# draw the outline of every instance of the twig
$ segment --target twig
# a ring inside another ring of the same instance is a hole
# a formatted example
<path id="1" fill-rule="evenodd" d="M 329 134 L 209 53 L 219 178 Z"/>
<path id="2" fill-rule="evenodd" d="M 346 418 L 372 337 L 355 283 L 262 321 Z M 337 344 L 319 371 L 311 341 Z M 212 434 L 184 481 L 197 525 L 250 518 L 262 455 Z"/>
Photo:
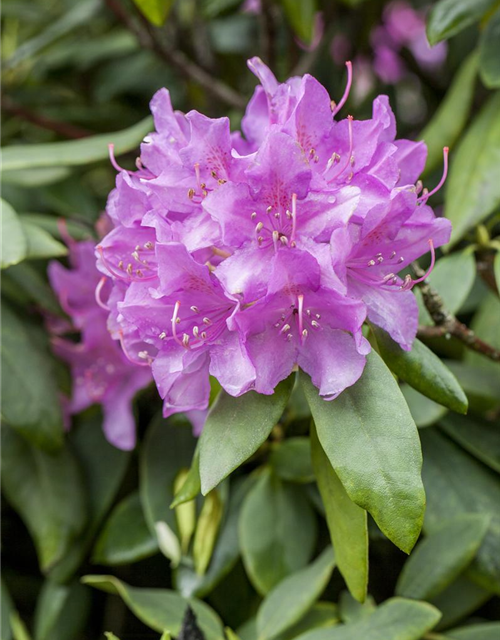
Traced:
<path id="1" fill-rule="evenodd" d="M 170 48 L 166 42 L 159 39 L 157 34 L 148 23 L 143 27 L 132 18 L 123 7 L 118 0 L 105 0 L 108 7 L 116 16 L 137 38 L 142 47 L 153 50 L 160 57 L 170 65 L 175 68 L 184 76 L 196 82 L 214 96 L 226 104 L 239 109 L 245 109 L 245 99 L 233 89 L 210 74 L 191 60 L 181 51 Z"/>
<path id="2" fill-rule="evenodd" d="M 462 342 L 470 349 L 485 356 L 494 361 L 500 362 L 500 351 L 477 337 L 471 329 L 461 322 L 452 314 L 447 310 L 441 297 L 436 290 L 431 287 L 428 282 L 424 280 L 419 285 L 426 308 L 435 324 L 435 327 L 419 327 L 418 334 L 419 337 L 430 338 L 446 336 L 453 336 Z M 425 274 L 418 264 L 412 262 L 412 267 L 419 278 Z"/>
<path id="3" fill-rule="evenodd" d="M 44 129 L 52 131 L 64 137 L 72 139 L 78 139 L 93 135 L 91 131 L 73 125 L 68 123 L 53 120 L 30 110 L 23 106 L 17 104 L 12 101 L 7 96 L 2 96 L 2 108 L 6 111 Z"/>

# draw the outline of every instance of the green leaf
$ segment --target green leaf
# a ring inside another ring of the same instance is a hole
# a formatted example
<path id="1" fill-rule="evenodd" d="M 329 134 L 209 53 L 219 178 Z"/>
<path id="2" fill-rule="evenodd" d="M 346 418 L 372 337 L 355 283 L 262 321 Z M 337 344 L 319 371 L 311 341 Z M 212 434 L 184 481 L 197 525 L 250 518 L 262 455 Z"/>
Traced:
<path id="1" fill-rule="evenodd" d="M 149 22 L 158 27 L 162 26 L 165 22 L 175 1 L 176 0 L 134 0 L 134 2 L 141 12 L 147 19 Z"/>
<path id="2" fill-rule="evenodd" d="M 2 155 L 4 171 L 16 169 L 24 169 L 41 167 L 70 166 L 83 165 L 107 159 L 109 154 L 108 144 L 113 142 L 115 155 L 119 155 L 135 149 L 143 139 L 153 128 L 152 118 L 148 117 L 129 128 L 122 131 L 92 136 L 77 140 L 29 145 L 15 145 L 5 148 Z"/>
<path id="3" fill-rule="evenodd" d="M 64 167 L 44 167 L 36 169 L 24 169 L 2 172 L 1 180 L 3 184 L 11 184 L 22 187 L 29 188 L 39 187 L 59 182 L 70 175 L 71 170 Z"/>
<path id="4" fill-rule="evenodd" d="M 35 614 L 35 623 L 34 636 L 35 640 L 72 640 L 80 634 L 85 626 L 90 608 L 90 591 L 78 582 L 74 582 L 70 585 L 60 585 L 49 579 L 44 582 L 38 599 Z"/>
<path id="5" fill-rule="evenodd" d="M 345 624 L 354 622 L 371 614 L 376 609 L 376 604 L 372 596 L 368 595 L 363 603 L 361 603 L 354 598 L 349 591 L 342 591 L 340 595 L 339 608 L 340 617 Z"/>
<path id="6" fill-rule="evenodd" d="M 485 622 L 487 623 L 469 625 L 459 629 L 453 629 L 446 632 L 446 640 L 497 640 L 500 636 L 500 622 Z"/>
<path id="7" fill-rule="evenodd" d="M 49 233 L 34 223 L 26 221 L 21 217 L 21 222 L 27 243 L 26 259 L 40 259 L 60 257 L 68 254 L 68 250 L 66 246 L 52 237 Z"/>
<path id="8" fill-rule="evenodd" d="M 42 571 L 46 572 L 63 556 L 74 539 L 81 533 L 86 522 L 86 508 L 80 471 L 73 456 L 68 449 L 63 449 L 56 454 L 50 455 L 30 445 L 10 428 L 4 427 L 2 431 L 2 478 L 3 490 L 8 500 L 24 521 L 33 539 Z"/>
<path id="9" fill-rule="evenodd" d="M 480 362 L 471 364 L 467 362 L 463 362 L 447 360 L 445 363 L 455 376 L 466 393 L 470 403 L 479 402 L 487 409 L 491 409 L 497 406 L 500 402 L 500 398 L 498 392 L 500 385 L 500 368 L 496 366 L 490 367 L 484 356 Z"/>
<path id="10" fill-rule="evenodd" d="M 415 340 L 411 351 L 405 351 L 381 328 L 372 325 L 371 329 L 374 333 L 381 356 L 390 369 L 402 380 L 427 397 L 457 412 L 466 413 L 468 405 L 467 398 L 455 377 L 436 355 L 418 339 Z"/>
<path id="11" fill-rule="evenodd" d="M 12 633 L 10 625 L 10 616 L 14 608 L 12 600 L 3 579 L 1 579 L 0 582 L 1 611 L 0 616 L 0 636 L 1 640 L 11 640 L 12 636 Z"/>
<path id="12" fill-rule="evenodd" d="M 62 311 L 54 292 L 38 269 L 30 265 L 26 261 L 17 265 L 11 267 L 2 275 L 7 277 L 13 282 L 15 286 L 22 289 L 28 296 L 33 301 L 41 308 L 55 315 L 62 315 Z"/>
<path id="13" fill-rule="evenodd" d="M 500 545 L 500 517 L 497 506 L 500 502 L 500 485 L 497 475 L 477 461 L 433 428 L 420 431 L 424 453 L 423 476 L 427 492 L 427 507 L 425 523 L 425 532 L 430 535 L 439 528 L 444 520 L 454 518 L 466 513 L 491 515 L 491 522 L 484 540 L 469 570 L 470 574 L 482 586 L 500 594 L 500 556 L 498 552 Z"/>
<path id="14" fill-rule="evenodd" d="M 81 536 L 72 544 L 68 554 L 54 568 L 51 572 L 51 579 L 60 582 L 66 582 L 75 573 L 92 544 L 101 522 L 109 509 L 119 489 L 127 469 L 130 458 L 130 452 L 117 449 L 106 440 L 102 428 L 102 418 L 100 412 L 91 411 L 91 417 L 87 414 L 81 417 L 73 427 L 69 436 L 72 449 L 80 465 L 83 474 L 84 484 L 86 488 L 89 517 L 87 525 Z"/>
<path id="15" fill-rule="evenodd" d="M 425 495 L 420 475 L 422 459 L 417 429 L 401 392 L 390 371 L 375 351 L 368 355 L 365 370 L 357 383 L 331 402 L 322 399 L 308 377 L 302 373 L 302 381 L 315 423 L 319 440 L 342 484 L 351 500 L 370 513 L 386 536 L 406 553 L 410 552 L 420 533 L 425 505 Z"/>
<path id="16" fill-rule="evenodd" d="M 24 259 L 27 251 L 27 242 L 19 216 L 11 205 L 3 199 L 0 200 L 2 215 L 2 227 L 1 268 L 3 269 L 9 266 L 17 264 Z"/>
<path id="17" fill-rule="evenodd" d="M 500 184 L 496 169 L 500 162 L 500 92 L 496 92 L 489 100 L 474 120 L 461 142 L 452 161 L 449 176 L 446 184 L 445 213 L 452 223 L 453 229 L 450 243 L 454 244 L 460 240 L 466 232 L 493 212 L 500 203 Z"/>
<path id="18" fill-rule="evenodd" d="M 31 223 L 36 225 L 56 238 L 64 241 L 64 239 L 61 234 L 60 223 L 60 218 L 54 215 L 50 215 L 38 213 L 24 213 L 19 215 L 22 223 Z M 94 238 L 91 228 L 87 227 L 80 223 L 71 220 L 65 219 L 64 226 L 71 237 L 77 240 L 86 240 Z"/>
<path id="19" fill-rule="evenodd" d="M 299 622 L 277 637 L 276 640 L 293 640 L 311 629 L 322 628 L 331 628 L 339 623 L 338 610 L 336 604 L 329 602 L 318 602 L 305 614 Z"/>
<path id="20" fill-rule="evenodd" d="M 314 474 L 311 463 L 311 447 L 309 438 L 305 437 L 291 437 L 279 443 L 273 444 L 269 460 L 269 462 L 274 471 L 281 479 L 301 483 L 306 483 L 314 481 Z"/>
<path id="21" fill-rule="evenodd" d="M 323 503 L 325 507 L 326 517 L 331 539 L 334 546 L 338 567 L 350 591 L 358 601 L 364 601 L 366 596 L 368 579 L 368 540 L 367 517 L 366 511 L 352 502 L 319 442 L 314 423 L 311 428 L 312 461 Z"/>
<path id="22" fill-rule="evenodd" d="M 429 283 L 438 291 L 441 296 L 448 311 L 454 314 L 458 313 L 468 297 L 473 286 L 476 275 L 476 265 L 473 253 L 469 249 L 439 258 L 434 269 L 428 278 Z"/>
<path id="23" fill-rule="evenodd" d="M 281 0 L 285 15 L 292 29 L 295 33 L 303 42 L 308 43 L 312 41 L 314 33 L 314 22 L 317 9 L 316 0 Z"/>
<path id="24" fill-rule="evenodd" d="M 327 547 L 317 559 L 309 566 L 285 578 L 267 595 L 259 609 L 257 617 L 257 624 L 258 636 L 260 640 L 270 640 L 288 629 L 302 618 L 324 591 L 329 581 L 335 565 L 335 560 L 332 547 Z"/>
<path id="25" fill-rule="evenodd" d="M 488 422 L 479 418 L 464 418 L 456 416 L 446 418 L 441 421 L 440 425 L 447 435 L 478 459 L 496 471 L 500 473 L 500 431 L 497 424 L 493 422 Z"/>
<path id="26" fill-rule="evenodd" d="M 490 291 L 484 301 L 483 301 L 470 326 L 477 336 L 495 348 L 500 349 L 500 331 L 498 331 L 498 320 L 500 317 L 500 298 Z M 486 375 L 490 376 L 496 382 L 499 378 L 500 367 L 498 362 L 495 362 L 486 358 L 481 354 L 468 351 L 465 356 L 466 363 L 480 367 Z M 498 400 L 498 392 L 496 396 Z"/>
<path id="27" fill-rule="evenodd" d="M 496 0 L 440 0 L 433 7 L 430 13 L 427 24 L 427 34 L 430 44 L 433 45 L 442 40 L 457 34 L 470 25 L 479 21 L 486 12 L 495 4 Z"/>
<path id="28" fill-rule="evenodd" d="M 428 600 L 436 596 L 452 583 L 473 560 L 486 534 L 490 521 L 489 516 L 465 514 L 450 521 L 419 543 L 405 564 L 399 577 L 395 592 L 400 596 L 416 599 Z"/>
<path id="29" fill-rule="evenodd" d="M 298 485 L 286 484 L 265 469 L 245 499 L 240 516 L 239 530 L 241 551 L 247 574 L 257 591 L 263 595 L 269 593 L 282 579 L 305 566 L 311 557 L 316 539 L 316 520 L 308 501 Z"/>
<path id="30" fill-rule="evenodd" d="M 378 607 L 370 614 L 355 622 L 344 625 L 340 625 L 331 629 L 312 631 L 299 636 L 298 640 L 420 640 L 425 633 L 434 627 L 440 618 L 440 612 L 434 607 L 427 603 L 399 598 L 391 598 Z"/>
<path id="31" fill-rule="evenodd" d="M 443 615 L 436 629 L 445 629 L 468 617 L 472 613 L 478 609 L 487 601 L 492 597 L 491 593 L 462 575 L 454 582 L 438 595 L 430 601 Z"/>
<path id="32" fill-rule="evenodd" d="M 148 526 L 151 532 L 158 540 L 162 552 L 175 562 L 178 560 L 177 554 L 180 549 L 179 543 L 175 544 L 177 533 L 177 525 L 174 511 L 170 507 L 174 497 L 174 481 L 180 469 L 189 467 L 193 454 L 195 443 L 191 426 L 185 419 L 172 419 L 166 420 L 158 415 L 152 422 L 148 429 L 140 455 L 140 483 L 139 488 L 144 515 Z"/>
<path id="33" fill-rule="evenodd" d="M 175 508 L 175 513 L 179 535 L 179 539 L 182 553 L 187 554 L 192 536 L 196 527 L 196 501 L 194 499 L 184 502 Z M 181 469 L 175 478 L 174 487 L 175 494 L 179 488 L 183 485 L 189 473 L 187 469 Z"/>
<path id="34" fill-rule="evenodd" d="M 462 64 L 455 76 L 445 96 L 431 120 L 418 137 L 426 143 L 428 152 L 424 174 L 428 174 L 443 163 L 443 147 L 453 148 L 467 122 L 474 96 L 474 91 L 478 67 L 478 52 L 473 52 Z"/>
<path id="35" fill-rule="evenodd" d="M 54 451 L 61 447 L 63 439 L 63 425 L 59 394 L 54 374 L 52 359 L 42 346 L 38 345 L 38 340 L 30 335 L 30 327 L 21 320 L 4 303 L 2 311 L 1 341 L 2 379 L 2 419 L 32 442 L 36 446 L 49 451 Z"/>
<path id="36" fill-rule="evenodd" d="M 87 575 L 82 578 L 83 583 L 109 593 L 119 595 L 131 611 L 147 626 L 159 632 L 166 631 L 172 635 L 178 636 L 186 608 L 190 605 L 197 618 L 197 623 L 206 636 L 207 640 L 224 640 L 222 624 L 218 616 L 208 605 L 194 598 L 184 598 L 174 591 L 165 589 L 155 589 L 135 588 L 121 581 L 113 576 L 99 575 Z"/>
<path id="37" fill-rule="evenodd" d="M 418 428 L 422 428 L 430 426 L 434 424 L 441 418 L 448 413 L 448 410 L 440 404 L 436 403 L 406 384 L 402 384 L 400 388 L 407 403 L 414 421 Z"/>
<path id="38" fill-rule="evenodd" d="M 31 637 L 24 622 L 19 615 L 17 611 L 12 611 L 10 615 L 10 624 L 12 631 L 14 640 L 31 640 Z"/>
<path id="39" fill-rule="evenodd" d="M 158 552 L 158 545 L 156 539 L 151 533 L 145 522 L 139 495 L 137 492 L 133 492 L 119 503 L 111 513 L 100 534 L 93 551 L 92 560 L 95 564 L 112 565 L 130 564 L 151 556 Z"/>
<path id="40" fill-rule="evenodd" d="M 189 471 L 186 476 L 184 481 L 178 491 L 176 491 L 174 499 L 170 507 L 172 509 L 184 503 L 195 499 L 201 490 L 201 483 L 199 469 L 199 446 L 197 446 L 195 451 Z"/>
<path id="41" fill-rule="evenodd" d="M 500 9 L 498 9 L 488 21 L 479 41 L 479 65 L 481 78 L 486 87 L 491 89 L 500 88 L 500 61 L 498 45 L 500 38 Z"/>
<path id="42" fill-rule="evenodd" d="M 294 376 L 291 376 L 277 386 L 273 395 L 267 396 L 250 391 L 239 397 L 234 397 L 222 391 L 209 412 L 200 440 L 200 472 L 202 493 L 205 495 L 254 453 L 267 438 L 284 411 L 293 386 Z"/>
<path id="43" fill-rule="evenodd" d="M 223 513 L 223 506 L 221 498 L 217 489 L 214 489 L 205 497 L 202 508 L 200 513 L 193 543 L 193 558 L 196 571 L 199 575 L 204 575 L 209 564 L 216 541 Z"/>

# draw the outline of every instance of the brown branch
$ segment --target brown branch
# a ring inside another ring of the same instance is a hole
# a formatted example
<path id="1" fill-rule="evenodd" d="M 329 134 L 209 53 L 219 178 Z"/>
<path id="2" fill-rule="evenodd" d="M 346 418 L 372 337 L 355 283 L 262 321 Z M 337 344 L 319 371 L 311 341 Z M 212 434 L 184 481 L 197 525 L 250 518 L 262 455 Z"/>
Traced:
<path id="1" fill-rule="evenodd" d="M 116 16 L 136 37 L 143 48 L 152 50 L 162 59 L 184 76 L 196 82 L 212 95 L 230 106 L 240 109 L 244 109 L 246 103 L 241 95 L 222 81 L 214 77 L 187 57 L 182 51 L 171 48 L 166 42 L 158 37 L 158 33 L 145 21 L 145 25 L 141 25 L 134 20 L 123 7 L 118 0 L 105 0 L 107 6 Z"/>
<path id="2" fill-rule="evenodd" d="M 436 290 L 432 288 L 425 279 L 419 285 L 425 306 L 435 324 L 435 327 L 419 327 L 418 333 L 418 337 L 429 338 L 448 336 L 453 336 L 463 343 L 470 349 L 485 356 L 497 362 L 500 362 L 500 350 L 496 349 L 479 338 L 475 334 L 471 329 L 461 322 L 452 314 L 447 310 L 441 297 Z M 412 263 L 412 267 L 419 278 L 423 276 L 425 272 L 416 263 Z"/>
<path id="3" fill-rule="evenodd" d="M 86 129 L 78 127 L 68 123 L 53 120 L 30 110 L 23 106 L 17 104 L 7 97 L 2 95 L 2 108 L 7 112 L 44 129 L 52 131 L 61 136 L 72 139 L 80 139 L 92 135 L 92 132 Z"/>

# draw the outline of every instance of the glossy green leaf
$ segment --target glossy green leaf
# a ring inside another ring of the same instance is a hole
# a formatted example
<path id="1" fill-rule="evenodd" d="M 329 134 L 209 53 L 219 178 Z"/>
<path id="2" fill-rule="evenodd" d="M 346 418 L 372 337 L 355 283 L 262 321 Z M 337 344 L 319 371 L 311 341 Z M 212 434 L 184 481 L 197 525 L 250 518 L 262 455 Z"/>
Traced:
<path id="1" fill-rule="evenodd" d="M 222 391 L 209 412 L 200 440 L 200 472 L 202 493 L 205 495 L 254 453 L 267 438 L 284 411 L 294 383 L 294 376 L 291 376 L 277 386 L 273 395 L 267 396 L 250 391 L 239 397 L 234 397 Z"/>
<path id="2" fill-rule="evenodd" d="M 139 9 L 147 19 L 150 22 L 154 25 L 159 27 L 164 24 L 173 5 L 175 0 L 134 0 L 134 2 Z"/>
<path id="3" fill-rule="evenodd" d="M 180 469 L 189 467 L 195 447 L 195 439 L 192 434 L 192 427 L 185 419 L 172 419 L 166 420 L 159 416 L 152 421 L 148 429 L 140 455 L 140 485 L 139 489 L 145 518 L 151 533 L 157 537 L 161 551 L 173 560 L 177 561 L 177 548 L 175 544 L 177 525 L 174 511 L 170 508 L 174 495 L 174 481 Z M 169 548 L 171 542 L 174 546 Z"/>
<path id="4" fill-rule="evenodd" d="M 4 171 L 10 170 L 43 167 L 84 165 L 107 159 L 109 154 L 108 144 L 113 143 L 115 155 L 119 155 L 135 149 L 153 128 L 152 117 L 148 117 L 129 128 L 122 131 L 88 137 L 77 140 L 31 145 L 15 145 L 5 148 L 2 155 Z"/>
<path id="5" fill-rule="evenodd" d="M 486 622 L 481 624 L 473 624 L 457 629 L 453 629 L 446 632 L 446 640 L 497 640 L 500 636 L 500 622 Z"/>
<path id="6" fill-rule="evenodd" d="M 477 582 L 482 586 L 500 593 L 500 556 L 498 552 L 500 545 L 500 516 L 498 510 L 500 499 L 500 483 L 496 474 L 487 468 L 434 429 L 420 431 L 424 454 L 423 476 L 427 493 L 427 507 L 425 523 L 425 532 L 432 535 L 442 524 L 443 520 L 455 518 L 464 513 L 481 514 L 491 517 L 490 525 L 483 542 L 469 570 Z"/>
<path id="7" fill-rule="evenodd" d="M 165 589 L 139 588 L 133 587 L 112 576 L 100 575 L 87 575 L 82 578 L 83 583 L 109 593 L 119 595 L 131 611 L 146 625 L 159 632 L 166 631 L 176 637 L 180 630 L 185 610 L 189 604 L 197 617 L 197 623 L 205 634 L 207 640 L 224 640 L 222 624 L 218 616 L 208 605 L 194 598 L 185 599 L 175 591 Z"/>
<path id="8" fill-rule="evenodd" d="M 329 581 L 335 564 L 335 560 L 332 547 L 328 547 L 311 565 L 285 578 L 267 595 L 259 609 L 257 617 L 257 627 L 259 640 L 271 640 L 291 627 L 301 619 L 321 595 Z"/>
<path id="9" fill-rule="evenodd" d="M 498 424 L 477 418 L 463 418 L 459 416 L 451 416 L 442 420 L 440 425 L 447 435 L 454 440 L 475 457 L 496 471 L 500 473 L 500 432 Z"/>
<path id="10" fill-rule="evenodd" d="M 32 337 L 30 326 L 23 321 L 4 304 L 2 309 L 1 344 L 2 378 L 1 382 L 2 392 L 2 419 L 37 446 L 49 451 L 54 451 L 61 447 L 63 439 L 63 427 L 59 393 L 54 373 L 54 364 L 45 347 L 41 345 L 36 337 Z"/>
<path id="11" fill-rule="evenodd" d="M 448 413 L 448 410 L 443 406 L 424 396 L 407 384 L 402 384 L 400 388 L 406 401 L 416 425 L 419 429 L 430 426 L 434 424 L 441 418 Z"/>
<path id="12" fill-rule="evenodd" d="M 416 541 L 421 529 L 425 504 L 425 495 L 420 475 L 422 458 L 417 429 L 401 392 L 390 371 L 378 354 L 372 351 L 367 358 L 367 364 L 361 377 L 355 385 L 345 390 L 338 398 L 330 402 L 323 400 L 309 378 L 302 373 L 302 381 L 316 426 L 319 440 L 333 467 L 351 500 L 370 513 L 386 536 L 408 554 Z"/>
<path id="13" fill-rule="evenodd" d="M 492 593 L 484 589 L 463 575 L 430 601 L 442 614 L 442 618 L 436 628 L 437 630 L 449 628 L 467 617 L 479 608 L 492 597 Z"/>
<path id="14" fill-rule="evenodd" d="M 500 32 L 500 9 L 498 9 L 488 21 L 479 41 L 479 65 L 481 78 L 486 87 L 491 89 L 496 88 L 500 88 L 500 59 L 499 52 Z"/>
<path id="15" fill-rule="evenodd" d="M 31 640 L 31 637 L 26 626 L 26 625 L 16 610 L 15 610 L 10 613 L 10 624 L 12 631 L 14 640 Z"/>
<path id="16" fill-rule="evenodd" d="M 1 640 L 11 640 L 12 636 L 12 633 L 10 625 L 10 616 L 13 610 L 13 604 L 9 592 L 2 578 L 0 581 L 0 596 L 1 600 L 0 621 L 0 636 Z"/>
<path id="17" fill-rule="evenodd" d="M 405 564 L 399 577 L 395 592 L 400 596 L 416 599 L 428 600 L 436 596 L 452 583 L 473 560 L 484 538 L 490 523 L 489 516 L 465 514 L 453 519 L 431 534 L 418 544 Z"/>
<path id="18" fill-rule="evenodd" d="M 27 242 L 21 221 L 18 215 L 12 206 L 4 200 L 0 199 L 1 210 L 2 214 L 2 235 L 1 258 L 1 268 L 3 269 L 11 265 L 17 264 L 24 259 L 27 251 Z"/>
<path id="19" fill-rule="evenodd" d="M 126 472 L 130 458 L 130 452 L 117 449 L 106 440 L 102 428 L 102 418 L 99 412 L 94 412 L 90 415 L 82 416 L 72 428 L 69 438 L 73 451 L 80 465 L 82 472 L 87 494 L 88 522 L 82 534 L 72 545 L 67 555 L 54 568 L 51 572 L 51 579 L 61 582 L 66 582 L 75 573 L 91 546 L 98 529 L 103 519 L 111 505 L 119 489 Z"/>
<path id="20" fill-rule="evenodd" d="M 202 508 L 200 512 L 193 542 L 193 558 L 196 572 L 200 575 L 204 575 L 210 562 L 218 534 L 223 513 L 223 505 L 221 497 L 217 489 L 213 489 L 204 499 Z"/>
<path id="21" fill-rule="evenodd" d="M 311 447 L 309 438 L 305 437 L 292 437 L 274 445 L 269 456 L 269 462 L 275 472 L 281 479 L 301 483 L 307 483 L 314 480 L 314 474 L 311 463 Z"/>
<path id="22" fill-rule="evenodd" d="M 25 220 L 21 217 L 20 219 L 27 242 L 26 259 L 40 259 L 60 257 L 67 255 L 68 251 L 66 246 L 52 237 L 47 231 L 35 224 Z"/>
<path id="23" fill-rule="evenodd" d="M 489 9 L 494 5 L 496 0 L 440 0 L 433 7 L 429 15 L 427 26 L 427 35 L 431 45 L 455 35 L 473 23 L 478 22 Z"/>
<path id="24" fill-rule="evenodd" d="M 286 18 L 295 34 L 305 43 L 311 43 L 314 31 L 314 21 L 317 10 L 316 0 L 281 0 L 281 2 Z"/>
<path id="25" fill-rule="evenodd" d="M 5 426 L 2 430 L 2 483 L 5 496 L 23 520 L 33 539 L 42 571 L 46 572 L 63 556 L 72 542 L 82 531 L 86 523 L 86 508 L 80 471 L 74 457 L 67 448 L 51 455 L 31 446 L 11 429 Z"/>
<path id="26" fill-rule="evenodd" d="M 455 377 L 436 355 L 418 339 L 415 340 L 411 351 L 405 351 L 381 328 L 372 325 L 372 330 L 375 335 L 380 354 L 391 370 L 402 380 L 406 382 L 423 395 L 457 412 L 466 413 L 468 405 L 467 398 Z"/>
<path id="27" fill-rule="evenodd" d="M 500 298 L 492 292 L 488 292 L 487 296 L 481 305 L 473 319 L 470 326 L 477 336 L 495 348 L 500 349 L 500 332 L 498 329 L 498 320 L 500 317 Z M 486 375 L 496 382 L 499 378 L 499 373 L 500 367 L 499 363 L 488 359 L 481 354 L 468 351 L 465 356 L 465 363 L 480 367 Z M 499 395 L 497 392 L 497 399 Z"/>
<path id="28" fill-rule="evenodd" d="M 170 508 L 174 508 L 184 503 L 195 499 L 201 490 L 201 483 L 199 469 L 199 448 L 197 445 L 189 471 L 178 491 L 175 492 L 175 496 Z"/>
<path id="29" fill-rule="evenodd" d="M 490 98 L 464 136 L 452 160 L 448 179 L 446 184 L 445 213 L 452 223 L 453 229 L 450 243 L 454 244 L 460 240 L 467 231 L 486 218 L 500 203 L 500 184 L 497 173 L 497 168 L 500 162 L 500 91 Z"/>
<path id="30" fill-rule="evenodd" d="M 90 591 L 78 582 L 74 582 L 70 585 L 60 585 L 48 579 L 44 584 L 37 601 L 35 616 L 34 640 L 74 640 L 82 631 L 86 623 L 90 607 Z"/>
<path id="31" fill-rule="evenodd" d="M 196 501 L 192 499 L 184 502 L 175 508 L 175 513 L 180 544 L 182 553 L 187 554 L 193 533 L 196 527 Z M 183 485 L 189 474 L 189 470 L 183 469 L 177 474 L 174 484 L 174 490 L 176 494 L 178 489 Z"/>
<path id="32" fill-rule="evenodd" d="M 466 393 L 470 403 L 478 402 L 486 409 L 492 409 L 500 404 L 500 398 L 498 392 L 500 385 L 500 368 L 495 366 L 491 367 L 489 362 L 483 357 L 481 361 L 472 363 L 459 361 L 444 360 L 446 365 L 453 373 Z"/>
<path id="33" fill-rule="evenodd" d="M 428 125 L 424 128 L 419 137 L 426 143 L 428 150 L 425 172 L 427 175 L 443 163 L 443 147 L 452 148 L 466 125 L 472 104 L 478 67 L 478 54 L 474 51 L 462 64 L 455 76 L 443 100 Z"/>
<path id="34" fill-rule="evenodd" d="M 293 640 L 311 629 L 330 628 L 340 623 L 337 605 L 330 602 L 318 602 L 303 616 L 301 620 L 286 631 L 278 635 L 274 640 Z"/>
<path id="35" fill-rule="evenodd" d="M 25 169 L 7 171 L 2 173 L 1 179 L 3 184 L 11 184 L 22 187 L 31 188 L 39 187 L 58 182 L 70 176 L 71 170 L 65 167 L 43 167 L 43 168 L 23 170 Z"/>
<path id="36" fill-rule="evenodd" d="M 355 622 L 329 629 L 312 631 L 299 636 L 298 640 L 420 640 L 425 633 L 434 627 L 440 618 L 440 612 L 434 607 L 427 603 L 399 598 L 391 598 L 378 607 L 370 614 Z"/>
<path id="37" fill-rule="evenodd" d="M 363 603 L 361 603 L 354 598 L 349 591 L 342 591 L 340 595 L 339 606 L 339 613 L 341 618 L 344 623 L 349 623 L 354 622 L 371 614 L 376 609 L 376 604 L 372 596 L 368 595 Z"/>
<path id="38" fill-rule="evenodd" d="M 363 601 L 366 596 L 368 577 L 368 540 L 367 517 L 366 511 L 351 501 L 322 447 L 313 424 L 311 430 L 312 461 L 326 515 L 330 536 L 334 546 L 337 564 L 353 596 L 359 601 Z"/>
<path id="39" fill-rule="evenodd" d="M 21 288 L 34 303 L 41 309 L 43 309 L 55 315 L 62 315 L 62 311 L 54 292 L 50 286 L 42 273 L 33 266 L 25 261 L 21 263 L 11 267 L 2 275 L 7 277 L 12 281 L 16 287 Z"/>
<path id="40" fill-rule="evenodd" d="M 473 253 L 469 250 L 465 250 L 456 252 L 450 255 L 444 256 L 439 259 L 434 269 L 428 278 L 429 283 L 438 291 L 441 296 L 448 311 L 454 314 L 458 313 L 461 308 L 467 299 L 473 286 L 476 275 L 476 265 Z"/>
<path id="41" fill-rule="evenodd" d="M 137 492 L 133 492 L 119 503 L 113 510 L 105 524 L 94 547 L 92 561 L 97 564 L 110 565 L 116 565 L 129 564 L 151 556 L 158 552 L 158 545 L 157 541 L 148 528 L 145 521 L 139 496 Z"/>
<path id="42" fill-rule="evenodd" d="M 239 531 L 241 551 L 247 574 L 257 591 L 263 595 L 267 594 L 283 579 L 306 565 L 312 554 L 316 537 L 316 519 L 308 502 L 299 486 L 285 483 L 265 469 L 245 499 L 240 516 Z"/>

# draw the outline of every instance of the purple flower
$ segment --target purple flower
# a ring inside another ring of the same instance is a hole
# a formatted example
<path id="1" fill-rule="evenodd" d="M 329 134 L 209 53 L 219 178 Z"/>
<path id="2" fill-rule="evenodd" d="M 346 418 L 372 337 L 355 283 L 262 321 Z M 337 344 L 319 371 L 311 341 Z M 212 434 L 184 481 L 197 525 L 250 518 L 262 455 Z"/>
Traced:
<path id="1" fill-rule="evenodd" d="M 413 260 L 448 241 L 450 229 L 447 220 L 437 219 L 426 203 L 432 192 L 423 191 L 418 179 L 426 160 L 425 144 L 396 139 L 396 124 L 386 96 L 374 100 L 372 119 L 335 118 L 346 102 L 352 79 L 351 63 L 347 63 L 347 90 L 336 104 L 325 89 L 309 74 L 280 83 L 258 57 L 247 63 L 261 82 L 248 104 L 240 132 L 230 132 L 228 119 L 210 119 L 193 111 L 185 116 L 173 111 L 167 91 L 161 90 L 151 102 L 157 131 L 145 139 L 136 173 L 119 170 L 117 185 L 108 202 L 109 215 L 116 227 L 101 241 L 96 250 L 98 268 L 113 285 L 106 302 L 109 309 L 108 328 L 133 363 L 150 364 L 167 416 L 180 411 L 206 411 L 210 390 L 209 376 L 214 376 L 228 393 L 236 397 L 252 389 L 267 395 L 298 366 L 307 371 L 325 399 L 333 399 L 361 376 L 369 346 L 361 331 L 366 317 L 383 327 L 407 350 L 415 337 L 418 312 L 411 288 L 415 281 L 397 274 Z"/>

